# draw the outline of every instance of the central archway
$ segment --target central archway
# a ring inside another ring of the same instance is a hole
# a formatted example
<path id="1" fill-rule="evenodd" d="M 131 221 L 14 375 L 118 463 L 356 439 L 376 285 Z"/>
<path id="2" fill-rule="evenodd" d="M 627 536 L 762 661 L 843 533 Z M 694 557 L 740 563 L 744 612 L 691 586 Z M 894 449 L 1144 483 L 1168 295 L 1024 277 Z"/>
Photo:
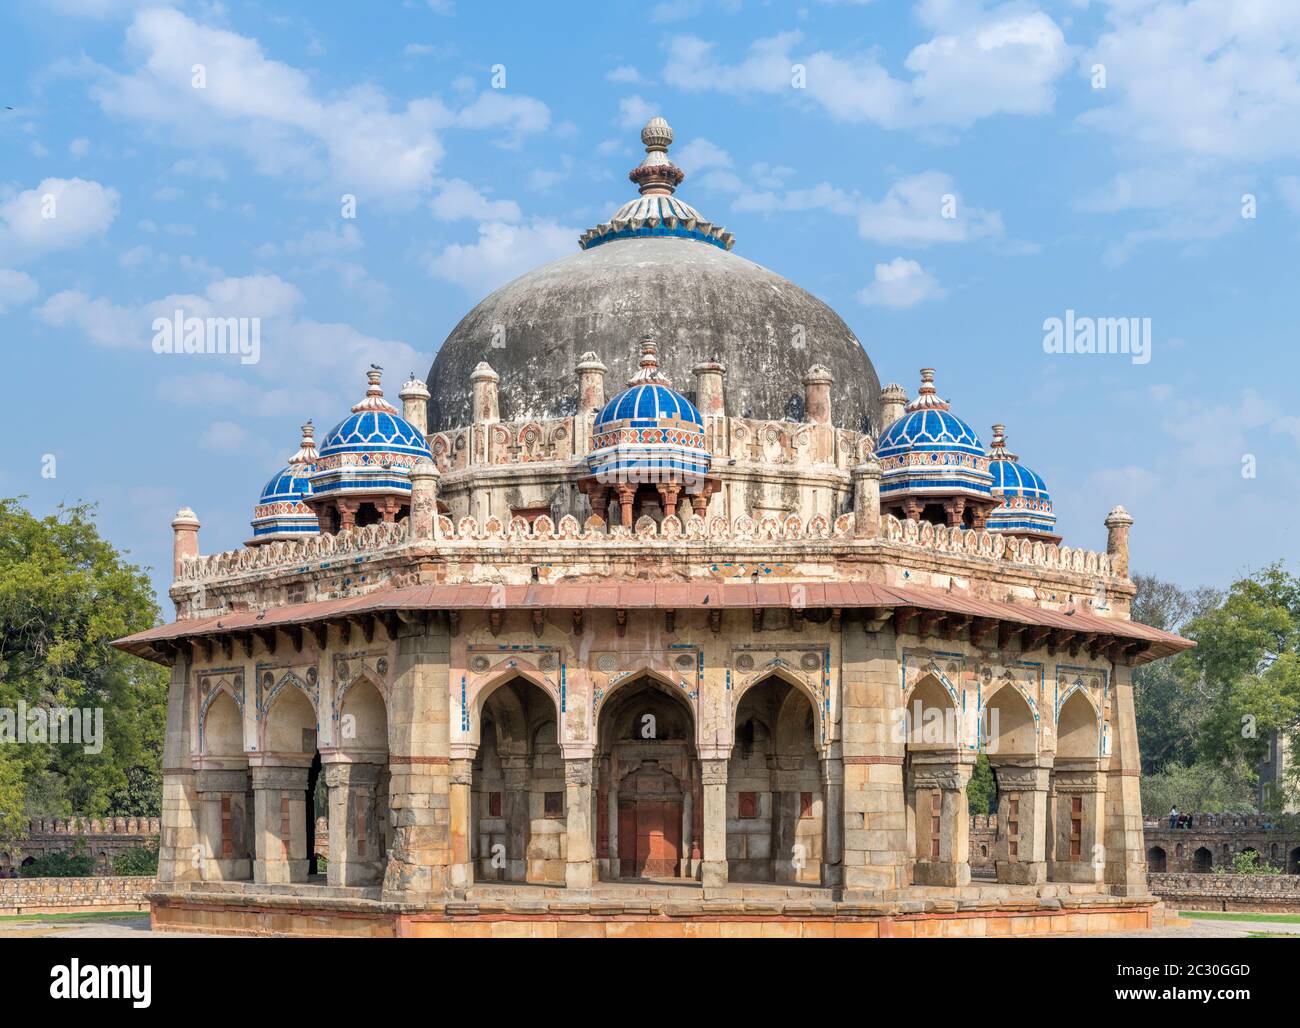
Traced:
<path id="1" fill-rule="evenodd" d="M 702 829 L 699 769 L 694 742 L 694 719 L 688 702 L 679 689 L 647 674 L 623 685 L 606 702 L 599 713 L 597 761 L 597 858 L 601 877 L 608 880 L 647 878 L 694 878 L 699 868 Z"/>

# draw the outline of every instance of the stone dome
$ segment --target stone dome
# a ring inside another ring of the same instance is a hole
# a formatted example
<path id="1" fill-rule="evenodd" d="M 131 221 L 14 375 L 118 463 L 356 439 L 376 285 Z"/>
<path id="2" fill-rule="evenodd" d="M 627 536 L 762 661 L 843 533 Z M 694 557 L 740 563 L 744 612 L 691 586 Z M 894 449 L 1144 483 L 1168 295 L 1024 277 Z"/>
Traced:
<path id="1" fill-rule="evenodd" d="M 251 525 L 253 532 L 252 544 L 296 538 L 317 533 L 319 528 L 316 516 L 306 502 L 311 493 L 310 477 L 318 457 L 314 442 L 313 422 L 308 421 L 303 427 L 299 449 L 288 461 L 286 465 L 274 474 L 264 487 L 255 506 Z"/>
<path id="2" fill-rule="evenodd" d="M 694 365 L 715 359 L 726 367 L 725 400 L 730 415 L 774 420 L 803 417 L 803 376 L 812 365 L 824 364 L 834 376 L 831 396 L 833 424 L 856 430 L 879 432 L 879 381 L 869 357 L 846 323 L 825 303 L 778 274 L 731 252 L 732 235 L 670 195 L 683 175 L 664 154 L 671 131 L 664 124 L 647 138 L 647 160 L 628 176 L 639 185 L 643 199 L 624 205 L 611 220 L 582 234 L 579 251 L 527 273 L 493 292 L 466 315 L 441 345 L 429 373 L 431 432 L 471 423 L 470 375 L 483 360 L 499 374 L 502 420 L 555 418 L 575 413 L 577 397 L 574 367 L 591 350 L 609 367 L 609 383 L 623 382 L 637 370 L 638 340 L 650 334 L 658 341 L 665 375 L 688 397 L 694 398 Z"/>

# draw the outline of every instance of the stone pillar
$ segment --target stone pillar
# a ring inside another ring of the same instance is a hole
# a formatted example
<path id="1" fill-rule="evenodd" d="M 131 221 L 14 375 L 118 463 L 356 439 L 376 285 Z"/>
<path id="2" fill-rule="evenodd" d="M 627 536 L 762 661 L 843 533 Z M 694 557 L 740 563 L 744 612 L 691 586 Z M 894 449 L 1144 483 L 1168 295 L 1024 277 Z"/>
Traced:
<path id="1" fill-rule="evenodd" d="M 589 351 L 582 354 L 576 369 L 578 380 L 578 405 L 574 420 L 574 452 L 578 457 L 593 449 L 592 431 L 594 420 L 593 414 L 605 406 L 604 378 L 608 371 L 595 352 Z"/>
<path id="2" fill-rule="evenodd" d="M 595 880 L 592 841 L 593 820 L 592 813 L 592 760 L 590 755 L 578 757 L 565 756 L 566 848 L 565 881 L 567 889 L 586 890 L 591 888 Z M 618 813 L 616 808 L 614 814 L 615 821 Z"/>
<path id="3" fill-rule="evenodd" d="M 399 394 L 399 398 L 402 402 L 402 417 L 421 433 L 422 438 L 428 435 L 427 423 L 428 405 L 430 393 L 425 382 L 419 379 L 413 374 L 404 384 Z"/>
<path id="4" fill-rule="evenodd" d="M 824 887 L 839 887 L 843 885 L 844 766 L 836 744 L 833 755 L 822 758 L 820 762 L 820 773 L 823 795 L 823 836 L 820 881 Z"/>
<path id="5" fill-rule="evenodd" d="M 500 420 L 499 411 L 498 386 L 501 377 L 485 361 L 479 363 L 471 374 L 472 400 L 472 417 L 475 425 L 493 424 Z"/>
<path id="6" fill-rule="evenodd" d="M 1105 881 L 1116 895 L 1143 896 L 1148 894 L 1146 861 L 1139 785 L 1140 766 L 1130 665 L 1113 662 L 1111 720 L 1112 749 L 1106 779 L 1105 820 L 1103 841 L 1105 858 Z"/>
<path id="7" fill-rule="evenodd" d="M 726 844 L 728 758 L 700 760 L 703 792 L 703 848 L 701 872 L 703 885 L 706 890 L 726 886 L 728 879 L 728 868 Z"/>
<path id="8" fill-rule="evenodd" d="M 252 876 L 252 857 L 250 840 L 247 834 L 248 816 L 246 805 L 249 777 L 247 769 L 201 770 L 194 775 L 196 796 L 199 804 L 203 855 L 202 878 L 206 881 L 250 880 Z"/>
<path id="9" fill-rule="evenodd" d="M 608 780 L 605 784 L 606 793 L 607 829 L 607 857 L 608 865 L 606 871 L 609 878 L 616 879 L 620 877 L 621 869 L 619 852 L 620 842 L 618 831 L 618 801 L 619 791 L 614 759 L 610 758 L 607 762 L 609 773 Z"/>
<path id="10" fill-rule="evenodd" d="M 880 485 L 882 470 L 880 465 L 873 458 L 853 468 L 851 474 L 854 492 L 855 534 L 856 538 L 875 538 L 879 535 L 881 514 L 880 503 Z"/>
<path id="11" fill-rule="evenodd" d="M 1099 759 L 1057 759 L 1052 783 L 1054 818 L 1052 847 L 1048 862 L 1048 877 L 1050 881 L 1074 883 L 1101 883 L 1105 866 L 1104 853 L 1100 847 L 1105 814 L 1106 776 Z"/>
<path id="12" fill-rule="evenodd" d="M 407 895 L 426 899 L 430 893 L 445 894 L 451 885 L 449 708 L 448 633 L 446 622 L 439 618 L 426 625 L 400 624 L 389 709 L 390 739 L 389 769 L 390 849 L 383 890 L 384 899 L 398 900 Z"/>
<path id="13" fill-rule="evenodd" d="M 724 386 L 725 366 L 715 361 L 705 361 L 694 366 L 692 372 L 696 379 L 696 407 L 704 418 L 725 415 L 725 403 Z"/>
<path id="14" fill-rule="evenodd" d="M 841 733 L 843 772 L 843 843 L 842 870 L 845 895 L 875 893 L 900 888 L 907 884 L 907 807 L 903 782 L 904 738 L 895 731 L 896 714 L 902 707 L 895 635 L 886 627 L 877 632 L 858 618 L 845 618 L 842 630 Z"/>
<path id="15" fill-rule="evenodd" d="M 881 408 L 881 431 L 903 416 L 908 400 L 907 392 L 900 385 L 891 382 L 881 390 L 880 398 Z"/>
<path id="16" fill-rule="evenodd" d="M 183 560 L 196 558 L 199 554 L 198 533 L 201 526 L 196 514 L 190 508 L 182 508 L 171 522 L 174 534 L 173 543 L 173 579 L 179 579 Z"/>
<path id="17" fill-rule="evenodd" d="M 965 789 L 973 769 L 973 756 L 962 752 L 912 752 L 909 787 L 915 824 L 915 863 L 913 869 L 913 883 L 917 885 L 964 886 L 970 884 L 969 849 L 969 814 Z"/>
<path id="18" fill-rule="evenodd" d="M 1134 520 L 1122 506 L 1116 506 L 1109 513 L 1104 522 L 1108 530 L 1107 551 L 1110 558 L 1112 573 L 1118 577 L 1127 578 L 1129 574 L 1129 532 Z"/>
<path id="19" fill-rule="evenodd" d="M 527 880 L 527 852 L 531 824 L 528 787 L 529 761 L 526 751 L 511 753 L 502 746 L 500 750 L 503 785 L 503 813 L 506 824 L 506 879 L 510 881 L 523 882 Z"/>
<path id="20" fill-rule="evenodd" d="M 831 388 L 835 379 L 829 368 L 819 364 L 809 368 L 802 381 L 804 388 L 804 421 L 817 425 L 830 425 L 832 412 L 831 407 Z"/>
<path id="21" fill-rule="evenodd" d="M 255 858 L 253 864 L 253 879 L 259 884 L 303 883 L 307 881 L 311 854 L 307 852 L 307 811 L 306 795 L 309 767 L 276 764 L 252 767 L 251 772 L 255 803 Z"/>
<path id="22" fill-rule="evenodd" d="M 636 492 L 636 486 L 632 484 L 620 483 L 613 487 L 616 491 L 621 514 L 620 522 L 623 527 L 631 528 L 633 524 L 633 508 Z"/>
<path id="23" fill-rule="evenodd" d="M 471 841 L 473 828 L 471 815 L 472 795 L 472 759 L 457 758 L 450 761 L 449 788 L 450 885 L 459 891 L 468 888 L 474 882 L 474 872 Z M 514 880 L 508 871 L 507 880 Z"/>
<path id="24" fill-rule="evenodd" d="M 1047 880 L 1046 846 L 1047 830 L 1047 795 L 1050 767 L 1038 765 L 1030 758 L 1023 764 L 993 762 L 998 789 L 997 829 L 993 852 L 998 883 L 1040 885 Z"/>
<path id="25" fill-rule="evenodd" d="M 438 512 L 437 503 L 440 474 L 436 465 L 431 461 L 423 461 L 410 468 L 409 475 L 412 486 L 409 533 L 412 539 L 431 540 L 436 537 Z"/>
<path id="26" fill-rule="evenodd" d="M 167 719 L 162 766 L 163 784 L 158 872 L 158 882 L 163 883 L 200 880 L 203 854 L 199 832 L 200 812 L 195 780 L 190 758 L 193 691 L 189 683 L 189 650 L 183 647 L 176 652 L 168 690 Z"/>
<path id="27" fill-rule="evenodd" d="M 384 863 L 380 858 L 381 850 L 377 798 L 381 769 L 379 764 L 359 763 L 328 763 L 323 769 L 329 792 L 329 854 L 327 872 L 328 884 L 332 886 L 367 886 L 379 883 L 384 875 Z"/>

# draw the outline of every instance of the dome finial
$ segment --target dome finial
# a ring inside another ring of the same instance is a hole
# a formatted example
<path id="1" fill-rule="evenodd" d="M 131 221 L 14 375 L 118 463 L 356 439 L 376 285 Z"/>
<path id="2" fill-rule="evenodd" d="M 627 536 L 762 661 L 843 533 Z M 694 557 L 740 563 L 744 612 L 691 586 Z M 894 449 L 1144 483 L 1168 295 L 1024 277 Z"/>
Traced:
<path id="1" fill-rule="evenodd" d="M 652 335 L 648 333 L 642 337 L 640 344 L 641 356 L 639 363 L 639 370 L 626 382 L 629 386 L 637 383 L 656 382 L 667 384 L 669 380 L 660 372 L 657 351 L 657 345 Z"/>
<path id="2" fill-rule="evenodd" d="M 629 179 L 637 184 L 642 195 L 671 195 L 684 178 L 686 174 L 675 166 L 667 155 L 667 151 L 674 138 L 672 130 L 664 118 L 657 116 L 649 120 L 640 134 L 646 149 L 646 156 L 638 167 L 629 172 Z"/>
<path id="3" fill-rule="evenodd" d="M 1005 425 L 995 423 L 992 427 L 992 438 L 989 453 L 991 459 L 1018 463 L 1019 457 L 1007 448 L 1007 439 Z"/>
<path id="4" fill-rule="evenodd" d="M 949 410 L 949 403 L 938 396 L 934 384 L 935 372 L 934 368 L 924 368 L 920 370 L 921 382 L 916 398 L 904 408 L 908 412 L 928 409 L 939 410 Z"/>
<path id="5" fill-rule="evenodd" d="M 314 426 L 312 420 L 308 419 L 306 423 L 301 427 L 301 435 L 300 446 L 297 452 L 289 458 L 288 465 L 309 465 L 314 464 L 318 457 L 314 441 Z"/>
<path id="6" fill-rule="evenodd" d="M 368 385 L 365 398 L 350 408 L 353 413 L 370 410 L 397 414 L 397 409 L 385 399 L 381 383 L 383 367 L 372 363 L 367 373 Z"/>

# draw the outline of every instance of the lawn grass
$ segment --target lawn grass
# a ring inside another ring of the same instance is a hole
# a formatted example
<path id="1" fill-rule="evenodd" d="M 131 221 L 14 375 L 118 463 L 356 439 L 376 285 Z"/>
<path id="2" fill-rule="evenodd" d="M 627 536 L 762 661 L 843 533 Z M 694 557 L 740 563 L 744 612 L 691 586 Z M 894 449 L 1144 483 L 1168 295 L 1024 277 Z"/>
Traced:
<path id="1" fill-rule="evenodd" d="M 9 915 L 0 915 L 0 922 L 33 922 L 54 923 L 74 921 L 99 920 L 130 918 L 147 918 L 150 914 L 146 911 L 93 911 L 91 912 L 40 913 Z"/>
<path id="2" fill-rule="evenodd" d="M 1179 917 L 1199 920 L 1251 922 L 1265 922 L 1295 924 L 1300 924 L 1300 914 L 1278 913 L 1183 911 L 1179 911 Z"/>

